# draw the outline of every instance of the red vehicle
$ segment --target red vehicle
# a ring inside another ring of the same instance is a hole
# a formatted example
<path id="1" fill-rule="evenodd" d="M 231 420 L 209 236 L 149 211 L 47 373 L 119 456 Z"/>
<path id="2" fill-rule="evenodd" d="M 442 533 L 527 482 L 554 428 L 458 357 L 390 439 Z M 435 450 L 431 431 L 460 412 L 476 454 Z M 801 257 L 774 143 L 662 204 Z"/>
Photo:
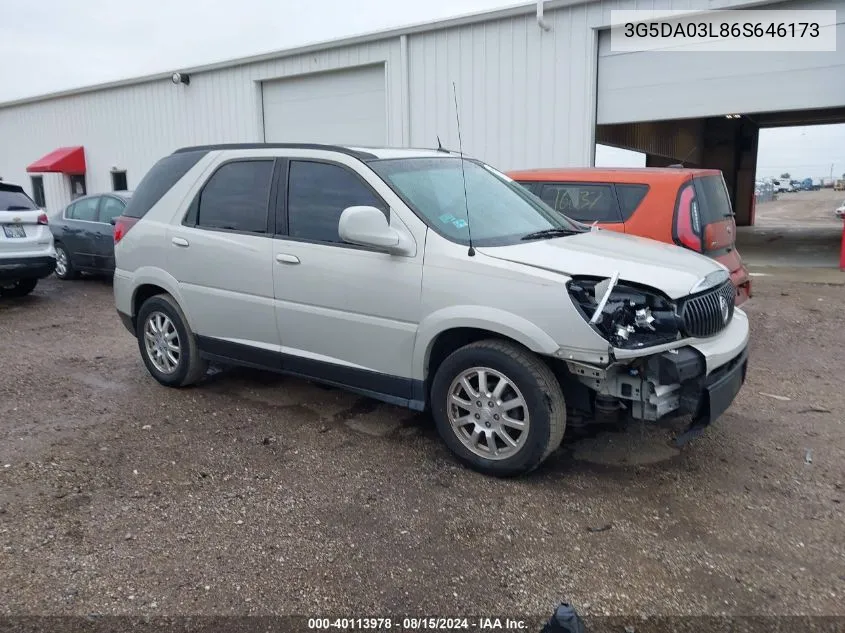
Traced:
<path id="1" fill-rule="evenodd" d="M 728 268 L 737 291 L 736 304 L 741 306 L 751 295 L 751 280 L 735 245 L 736 226 L 729 196 L 720 170 L 675 168 L 573 168 L 569 169 L 543 169 L 509 172 L 509 176 L 527 188 L 553 208 L 573 219 L 611 230 L 633 234 L 685 247 L 713 258 Z"/>

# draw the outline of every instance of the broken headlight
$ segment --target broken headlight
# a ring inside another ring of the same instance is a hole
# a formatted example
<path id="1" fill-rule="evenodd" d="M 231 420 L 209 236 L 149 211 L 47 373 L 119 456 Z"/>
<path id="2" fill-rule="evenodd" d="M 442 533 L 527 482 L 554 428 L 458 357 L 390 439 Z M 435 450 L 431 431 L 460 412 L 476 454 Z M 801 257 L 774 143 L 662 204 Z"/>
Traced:
<path id="1" fill-rule="evenodd" d="M 672 302 L 657 291 L 628 283 L 617 283 L 618 276 L 609 279 L 583 278 L 572 278 L 567 287 L 571 297 L 585 319 L 612 345 L 619 348 L 634 348 L 652 346 L 674 341 L 679 338 L 682 322 Z"/>

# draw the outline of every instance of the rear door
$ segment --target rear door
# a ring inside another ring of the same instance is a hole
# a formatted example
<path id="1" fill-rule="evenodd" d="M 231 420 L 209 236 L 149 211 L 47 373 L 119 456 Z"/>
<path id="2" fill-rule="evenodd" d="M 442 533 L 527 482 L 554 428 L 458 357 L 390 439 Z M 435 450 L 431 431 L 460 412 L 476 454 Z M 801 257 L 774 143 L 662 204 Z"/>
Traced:
<path id="1" fill-rule="evenodd" d="M 100 196 L 91 196 L 79 200 L 67 207 L 65 214 L 65 226 L 61 240 L 69 252 L 75 267 L 89 269 L 96 267 L 94 254 L 95 250 L 96 235 L 98 231 L 98 209 Z"/>
<path id="2" fill-rule="evenodd" d="M 21 187 L 0 183 L 0 253 L 13 257 L 17 255 L 26 256 L 31 252 L 44 250 L 45 244 L 49 243 L 51 237 L 48 226 L 44 224 L 39 224 L 39 218 L 44 214 L 30 198 L 24 193 Z"/>
<path id="3" fill-rule="evenodd" d="M 540 189 L 539 196 L 543 201 L 557 211 L 572 219 L 588 224 L 597 224 L 603 228 L 620 232 L 625 232 L 625 227 L 613 183 L 554 182 L 556 183 L 543 183 Z"/>
<path id="4" fill-rule="evenodd" d="M 250 363 L 280 367 L 279 352 L 280 348 L 273 297 L 273 227 L 268 208 L 276 158 L 270 156 L 263 158 L 246 157 L 223 160 L 215 165 L 213 172 L 202 185 L 181 222 L 172 224 L 169 229 L 167 267 L 179 284 L 185 310 L 202 349 L 206 352 Z"/>
<path id="5" fill-rule="evenodd" d="M 116 218 L 122 214 L 125 209 L 124 201 L 114 196 L 106 195 L 101 197 L 98 209 L 98 225 L 95 229 L 93 257 L 95 267 L 105 270 L 114 270 L 114 254 L 113 223 Z"/>

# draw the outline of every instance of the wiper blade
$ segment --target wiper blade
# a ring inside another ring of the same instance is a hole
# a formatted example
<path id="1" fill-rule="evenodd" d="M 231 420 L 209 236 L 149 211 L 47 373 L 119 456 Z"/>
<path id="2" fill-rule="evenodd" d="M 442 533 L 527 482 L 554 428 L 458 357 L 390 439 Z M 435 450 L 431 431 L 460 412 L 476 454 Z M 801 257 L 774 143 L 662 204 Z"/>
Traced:
<path id="1" fill-rule="evenodd" d="M 551 238 L 570 235 L 578 234 L 582 232 L 574 229 L 558 228 L 551 228 L 530 233 L 522 237 L 521 240 L 525 241 L 526 240 Z"/>

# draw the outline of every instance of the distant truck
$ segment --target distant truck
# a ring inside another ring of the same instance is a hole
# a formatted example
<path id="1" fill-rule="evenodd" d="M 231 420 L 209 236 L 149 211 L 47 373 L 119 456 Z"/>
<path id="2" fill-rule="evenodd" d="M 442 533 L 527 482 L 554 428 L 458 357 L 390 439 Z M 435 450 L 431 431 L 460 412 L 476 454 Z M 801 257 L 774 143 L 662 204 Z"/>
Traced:
<path id="1" fill-rule="evenodd" d="M 813 191 L 821 189 L 821 183 L 819 179 L 805 178 L 800 184 L 801 190 L 808 191 Z"/>
<path id="2" fill-rule="evenodd" d="M 772 184 L 776 193 L 793 192 L 795 189 L 791 182 L 787 179 L 772 179 Z"/>
<path id="3" fill-rule="evenodd" d="M 845 179 L 839 179 L 835 181 L 834 186 L 834 190 L 837 191 L 845 191 Z"/>

